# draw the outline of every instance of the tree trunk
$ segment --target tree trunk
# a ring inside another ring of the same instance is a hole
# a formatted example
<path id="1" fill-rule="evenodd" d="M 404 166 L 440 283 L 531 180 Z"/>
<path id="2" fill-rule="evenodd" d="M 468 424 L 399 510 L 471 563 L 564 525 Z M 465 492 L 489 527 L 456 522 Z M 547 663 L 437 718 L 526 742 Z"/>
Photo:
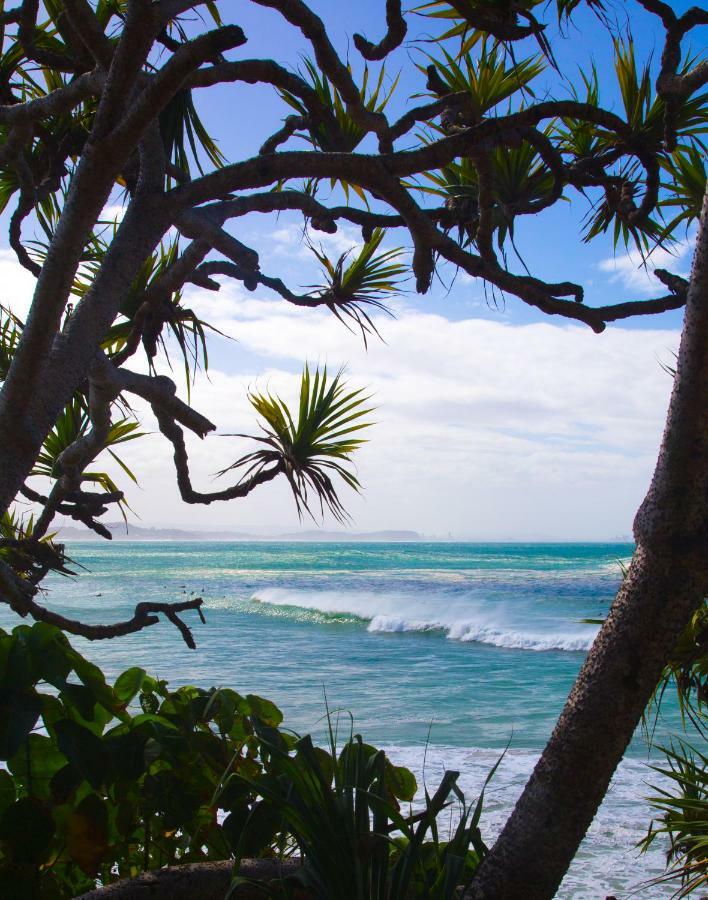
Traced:
<path id="1" fill-rule="evenodd" d="M 126 879 L 82 895 L 76 900 L 223 900 L 230 886 L 233 872 L 233 860 L 167 867 L 144 873 L 136 878 Z M 300 865 L 300 859 L 258 859 L 242 861 L 239 872 L 242 877 L 266 882 L 285 877 L 295 871 Z M 235 900 L 264 900 L 263 889 L 243 886 L 233 895 Z"/>
<path id="2" fill-rule="evenodd" d="M 465 896 L 471 900 L 539 900 L 553 897 L 594 817 L 676 641 L 708 591 L 708 197 L 706 193 L 697 240 L 675 381 L 659 456 L 650 488 L 635 518 L 634 531 L 637 546 L 630 569 L 581 670 L 552 735 L 513 812 Z"/>

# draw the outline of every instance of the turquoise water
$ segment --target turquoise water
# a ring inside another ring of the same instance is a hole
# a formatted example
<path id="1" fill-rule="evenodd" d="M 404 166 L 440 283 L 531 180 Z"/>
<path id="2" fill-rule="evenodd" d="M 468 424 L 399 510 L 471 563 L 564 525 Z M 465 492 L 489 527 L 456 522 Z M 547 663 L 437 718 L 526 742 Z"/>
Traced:
<path id="1" fill-rule="evenodd" d="M 472 797 L 503 747 L 511 744 L 491 791 L 484 820 L 490 837 L 503 821 L 548 736 L 597 629 L 580 620 L 604 616 L 621 579 L 620 560 L 628 560 L 633 548 L 627 544 L 508 544 L 90 543 L 70 544 L 70 555 L 85 568 L 77 580 L 56 578 L 48 584 L 47 604 L 59 611 L 88 621 L 109 622 L 129 617 L 136 602 L 204 597 L 206 625 L 187 612 L 199 648 L 189 651 L 168 622 L 126 638 L 92 644 L 76 640 L 78 646 L 112 675 L 137 664 L 175 684 L 227 685 L 274 699 L 285 712 L 287 725 L 299 731 L 321 731 L 326 695 L 330 708 L 352 713 L 356 729 L 433 783 L 445 767 L 461 769 L 463 785 Z M 621 893 L 661 870 L 661 852 L 639 859 L 630 847 L 642 836 L 648 821 L 646 747 L 638 734 L 559 897 L 592 898 Z M 657 734 L 676 729 L 676 716 L 668 705 Z M 641 897 L 666 896 L 666 891 L 643 887 Z M 0 620 L 4 628 L 14 623 L 6 614 Z"/>

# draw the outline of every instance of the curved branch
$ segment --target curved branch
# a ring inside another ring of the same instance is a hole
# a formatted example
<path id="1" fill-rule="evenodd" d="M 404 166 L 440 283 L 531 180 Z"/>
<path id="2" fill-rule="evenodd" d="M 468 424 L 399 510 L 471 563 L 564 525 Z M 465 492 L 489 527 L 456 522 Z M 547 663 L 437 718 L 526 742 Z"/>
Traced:
<path id="1" fill-rule="evenodd" d="M 152 408 L 157 420 L 161 433 L 172 443 L 174 451 L 174 461 L 177 477 L 177 482 L 181 497 L 186 503 L 207 505 L 217 501 L 223 501 L 245 497 L 256 487 L 271 480 L 286 470 L 280 462 L 269 469 L 265 469 L 229 488 L 219 491 L 206 493 L 195 491 L 192 486 L 189 468 L 187 451 L 182 430 L 163 408 L 155 403 Z"/>
<path id="2" fill-rule="evenodd" d="M 23 618 L 29 616 L 36 621 L 44 621 L 72 634 L 91 640 L 104 640 L 138 632 L 159 622 L 158 614 L 162 614 L 178 628 L 185 642 L 190 649 L 197 648 L 191 630 L 179 617 L 179 613 L 194 609 L 199 613 L 201 620 L 205 621 L 201 609 L 203 598 L 195 598 L 175 603 L 143 602 L 137 604 L 132 619 L 106 625 L 85 623 L 78 620 L 70 619 L 37 603 L 34 599 L 39 590 L 25 580 L 18 578 L 9 566 L 0 559 L 0 602 L 6 603 Z"/>
<path id="3" fill-rule="evenodd" d="M 386 0 L 386 18 L 387 30 L 383 39 L 375 45 L 359 34 L 354 34 L 353 39 L 356 48 L 367 61 L 379 61 L 383 59 L 391 52 L 402 44 L 407 32 L 407 24 L 402 14 L 400 0 Z"/>
<path id="4" fill-rule="evenodd" d="M 312 151 L 287 151 L 258 156 L 227 166 L 173 189 L 168 195 L 183 208 L 200 204 L 222 197 L 232 191 L 259 188 L 286 178 L 343 178 L 374 189 L 384 176 L 410 177 L 423 171 L 447 165 L 457 157 L 468 155 L 475 150 L 490 150 L 509 140 L 518 140 L 520 128 L 533 127 L 546 120 L 558 117 L 570 117 L 598 125 L 616 133 L 630 153 L 635 153 L 633 132 L 629 125 L 615 114 L 587 103 L 551 99 L 508 115 L 489 119 L 425 146 L 410 150 L 384 153 L 377 155 Z"/>
<path id="5" fill-rule="evenodd" d="M 0 122 L 9 124 L 35 122 L 60 113 L 66 112 L 92 96 L 99 95 L 105 83 L 105 73 L 95 69 L 95 71 L 82 74 L 65 85 L 41 97 L 22 103 L 0 106 Z"/>
<path id="6" fill-rule="evenodd" d="M 348 68 L 340 59 L 330 40 L 323 22 L 302 0 L 253 0 L 259 5 L 278 10 L 286 20 L 299 29 L 312 45 L 318 65 L 336 87 L 347 106 L 348 112 L 357 123 L 368 131 L 372 131 L 381 139 L 386 141 L 389 125 L 384 113 L 371 111 L 364 107 L 357 87 Z"/>

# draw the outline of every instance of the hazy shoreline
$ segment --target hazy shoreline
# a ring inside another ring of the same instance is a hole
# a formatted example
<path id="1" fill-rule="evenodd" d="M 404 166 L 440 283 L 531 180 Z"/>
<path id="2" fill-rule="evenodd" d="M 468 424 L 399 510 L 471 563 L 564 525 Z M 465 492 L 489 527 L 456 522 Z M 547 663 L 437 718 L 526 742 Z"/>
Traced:
<path id="1" fill-rule="evenodd" d="M 257 534 L 224 530 L 212 531 L 194 531 L 176 528 L 148 527 L 129 525 L 127 531 L 124 523 L 106 523 L 115 542 L 166 542 L 253 543 L 375 543 L 496 544 L 545 545 L 622 544 L 633 544 L 633 539 L 628 535 L 621 535 L 606 539 L 561 539 L 557 537 L 512 538 L 506 537 L 477 539 L 464 537 L 440 537 L 427 535 L 411 530 L 383 530 L 368 532 L 337 532 L 316 530 L 267 534 Z M 57 539 L 63 542 L 97 542 L 106 541 L 103 537 L 87 529 L 70 526 L 62 526 L 56 532 Z"/>

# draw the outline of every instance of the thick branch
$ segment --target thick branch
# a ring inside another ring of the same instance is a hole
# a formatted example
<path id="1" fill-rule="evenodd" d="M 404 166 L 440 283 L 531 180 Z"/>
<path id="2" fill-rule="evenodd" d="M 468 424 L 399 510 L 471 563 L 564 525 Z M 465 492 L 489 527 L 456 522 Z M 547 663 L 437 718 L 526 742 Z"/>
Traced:
<path id="1" fill-rule="evenodd" d="M 64 0 L 64 8 L 68 19 L 79 38 L 97 63 L 105 69 L 109 68 L 113 54 L 113 45 L 102 29 L 93 10 L 86 0 Z"/>
<path id="2" fill-rule="evenodd" d="M 197 900 L 223 900 L 229 890 L 234 868 L 232 859 L 216 862 L 200 863 L 167 867 L 144 873 L 136 878 L 123 880 L 80 896 L 77 900 Z M 299 858 L 283 859 L 266 859 L 242 860 L 239 869 L 239 874 L 244 878 L 261 883 L 253 888 L 246 885 L 241 885 L 234 896 L 241 900 L 264 900 L 263 884 L 280 880 L 294 873 L 301 864 Z M 309 894 L 302 894 L 302 900 L 309 898 Z"/>
<path id="3" fill-rule="evenodd" d="M 34 122 L 71 110 L 80 103 L 92 96 L 99 95 L 105 82 L 105 73 L 98 71 L 93 71 L 79 76 L 71 81 L 66 85 L 51 92 L 44 96 L 22 103 L 0 106 L 0 122 L 10 124 Z"/>
<path id="4" fill-rule="evenodd" d="M 265 469 L 231 487 L 220 491 L 204 493 L 195 491 L 192 486 L 189 469 L 188 456 L 182 430 L 164 409 L 159 404 L 153 404 L 153 411 L 158 421 L 160 431 L 172 443 L 174 451 L 174 461 L 180 495 L 186 503 L 208 505 L 213 502 L 230 500 L 247 496 L 254 488 L 273 479 L 286 470 L 282 464 L 277 464 L 269 469 Z"/>
<path id="5" fill-rule="evenodd" d="M 353 40 L 356 47 L 365 59 L 372 61 L 382 60 L 392 51 L 402 44 L 407 32 L 407 25 L 402 14 L 400 0 L 386 0 L 386 17 L 387 31 L 383 39 L 377 44 L 373 44 L 360 34 L 355 34 Z"/>

